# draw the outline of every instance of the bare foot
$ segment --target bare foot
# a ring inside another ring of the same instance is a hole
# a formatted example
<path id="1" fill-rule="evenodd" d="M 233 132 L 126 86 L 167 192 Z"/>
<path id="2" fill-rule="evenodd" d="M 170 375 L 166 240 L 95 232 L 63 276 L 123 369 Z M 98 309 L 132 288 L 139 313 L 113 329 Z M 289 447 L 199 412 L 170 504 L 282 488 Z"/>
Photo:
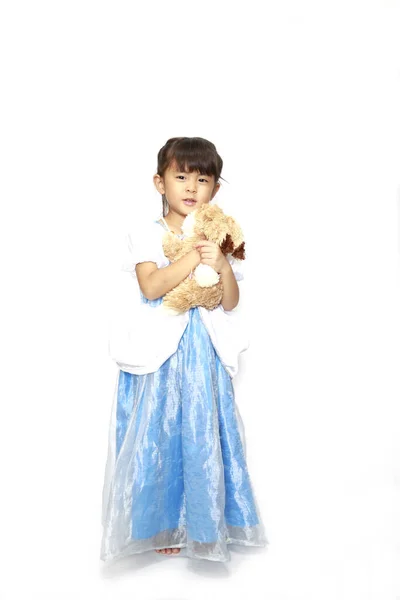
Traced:
<path id="1" fill-rule="evenodd" d="M 154 550 L 158 553 L 167 554 L 177 554 L 180 552 L 180 548 L 166 548 L 162 549 L 158 549 Z"/>

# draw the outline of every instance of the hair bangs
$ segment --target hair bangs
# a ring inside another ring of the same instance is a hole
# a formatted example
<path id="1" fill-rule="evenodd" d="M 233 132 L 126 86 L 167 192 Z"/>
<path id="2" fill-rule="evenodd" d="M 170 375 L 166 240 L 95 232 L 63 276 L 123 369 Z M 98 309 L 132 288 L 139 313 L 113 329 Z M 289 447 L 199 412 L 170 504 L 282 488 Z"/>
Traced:
<path id="1" fill-rule="evenodd" d="M 170 167 L 175 167 L 178 171 L 185 172 L 192 172 L 197 171 L 202 175 L 214 176 L 216 180 L 218 179 L 220 170 L 219 171 L 214 151 L 201 144 L 193 143 L 190 139 L 185 144 L 185 139 L 182 144 L 178 144 L 170 149 L 169 164 Z"/>

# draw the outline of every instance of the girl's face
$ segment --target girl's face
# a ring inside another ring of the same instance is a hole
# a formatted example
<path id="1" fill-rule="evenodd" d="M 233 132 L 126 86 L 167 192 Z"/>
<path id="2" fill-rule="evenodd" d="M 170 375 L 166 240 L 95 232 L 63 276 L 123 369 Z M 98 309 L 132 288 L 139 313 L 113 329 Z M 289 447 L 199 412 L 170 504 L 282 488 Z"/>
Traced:
<path id="1" fill-rule="evenodd" d="M 197 171 L 191 173 L 183 172 L 177 170 L 177 165 L 173 163 L 166 171 L 163 178 L 156 174 L 153 179 L 156 187 L 159 192 L 165 195 L 168 202 L 170 211 L 184 217 L 203 204 L 208 203 L 215 195 L 220 187 L 219 183 L 215 184 L 215 180 L 214 176 L 202 175 Z"/>

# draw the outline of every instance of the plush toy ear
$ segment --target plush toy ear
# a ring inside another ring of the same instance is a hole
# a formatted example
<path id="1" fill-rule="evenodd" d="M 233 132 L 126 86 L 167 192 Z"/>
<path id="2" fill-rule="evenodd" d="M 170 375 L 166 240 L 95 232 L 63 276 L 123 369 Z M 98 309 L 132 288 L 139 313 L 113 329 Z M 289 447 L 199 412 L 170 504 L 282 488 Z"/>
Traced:
<path id="1" fill-rule="evenodd" d="M 224 255 L 232 253 L 234 249 L 234 245 L 231 236 L 227 233 L 226 237 L 220 246 L 221 250 Z"/>
<path id="2" fill-rule="evenodd" d="M 245 259 L 245 242 L 242 242 L 232 253 L 232 257 L 236 259 L 243 260 Z"/>
<path id="3" fill-rule="evenodd" d="M 196 211 L 199 209 L 195 209 L 194 211 L 185 217 L 185 218 L 182 225 L 182 231 L 186 236 L 190 237 L 194 235 L 195 221 Z"/>

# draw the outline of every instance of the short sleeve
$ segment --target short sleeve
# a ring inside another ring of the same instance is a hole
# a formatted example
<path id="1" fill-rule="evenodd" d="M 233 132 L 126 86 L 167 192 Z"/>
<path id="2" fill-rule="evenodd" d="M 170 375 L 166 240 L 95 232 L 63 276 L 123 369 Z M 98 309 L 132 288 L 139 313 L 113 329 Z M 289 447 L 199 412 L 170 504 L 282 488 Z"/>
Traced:
<path id="1" fill-rule="evenodd" d="M 164 254 L 162 244 L 162 232 L 161 227 L 154 224 L 143 226 L 141 229 L 137 228 L 126 233 L 125 238 L 124 251 L 124 255 L 121 269 L 125 271 L 131 272 L 133 276 L 136 276 L 135 268 L 138 263 L 150 261 L 156 263 L 159 268 L 166 266 L 168 262 Z"/>
<path id="2" fill-rule="evenodd" d="M 237 281 L 240 281 L 244 279 L 244 260 L 234 259 L 230 253 L 227 257 L 227 258 L 232 268 L 235 277 Z"/>

